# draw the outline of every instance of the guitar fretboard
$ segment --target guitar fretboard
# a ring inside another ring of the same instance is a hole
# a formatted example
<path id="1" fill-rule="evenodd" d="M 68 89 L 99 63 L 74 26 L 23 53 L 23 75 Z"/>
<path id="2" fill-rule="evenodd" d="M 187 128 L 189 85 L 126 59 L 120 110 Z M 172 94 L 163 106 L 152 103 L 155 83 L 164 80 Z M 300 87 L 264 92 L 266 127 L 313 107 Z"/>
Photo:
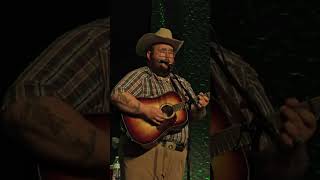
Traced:
<path id="1" fill-rule="evenodd" d="M 176 104 L 172 106 L 174 111 L 174 112 L 178 111 L 182 109 L 186 109 L 187 107 L 186 102 L 183 102 Z M 210 97 L 210 92 L 205 93 L 206 96 L 209 97 Z M 196 103 L 198 103 L 197 101 Z"/>
<path id="2" fill-rule="evenodd" d="M 319 119 L 320 113 L 320 97 L 316 97 L 314 98 L 313 98 L 305 102 L 306 106 L 307 104 L 311 110 L 315 115 L 317 120 Z"/>
<path id="3" fill-rule="evenodd" d="M 173 107 L 173 111 L 175 112 L 185 108 L 186 107 L 186 103 L 185 102 L 181 102 L 181 103 L 176 104 L 171 107 Z"/>

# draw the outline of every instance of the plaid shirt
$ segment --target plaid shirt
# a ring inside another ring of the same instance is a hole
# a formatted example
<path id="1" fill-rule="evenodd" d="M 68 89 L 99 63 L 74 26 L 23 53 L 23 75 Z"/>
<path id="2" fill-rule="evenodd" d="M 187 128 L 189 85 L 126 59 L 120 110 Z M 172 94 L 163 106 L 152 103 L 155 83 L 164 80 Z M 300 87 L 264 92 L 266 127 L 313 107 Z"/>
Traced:
<path id="1" fill-rule="evenodd" d="M 121 79 L 113 89 L 112 91 L 128 92 L 137 98 L 152 98 L 157 97 L 166 93 L 170 91 L 175 91 L 180 95 L 183 100 L 185 100 L 185 93 L 181 86 L 179 86 L 177 80 L 173 79 L 174 83 L 178 85 L 178 93 L 172 84 L 168 81 L 163 78 L 159 77 L 151 71 L 149 67 L 145 66 L 134 70 L 130 72 Z M 186 144 L 188 139 L 188 125 L 186 125 L 180 132 L 172 134 L 168 134 L 164 136 L 162 140 L 169 141 L 181 144 Z M 196 98 L 196 96 L 189 82 L 188 82 L 183 78 L 178 76 L 179 80 L 186 89 L 192 94 L 193 98 Z"/>
<path id="2" fill-rule="evenodd" d="M 275 113 L 273 106 L 268 98 L 255 70 L 248 64 L 242 60 L 240 56 L 228 50 L 223 48 L 225 58 L 225 62 L 228 68 L 240 85 L 251 97 L 260 111 L 262 116 L 278 130 L 281 126 L 281 119 L 270 115 Z M 250 179 L 302 179 L 306 178 L 302 175 L 309 165 L 307 151 L 300 149 L 298 153 L 296 150 L 293 157 L 292 155 L 284 172 L 282 171 L 274 174 L 269 171 L 270 154 L 255 154 L 256 159 L 251 159 L 250 164 L 250 171 L 252 171 L 251 175 L 253 175 Z M 248 123 L 252 122 L 254 120 L 258 122 L 264 119 L 257 119 L 252 112 L 248 109 L 239 93 L 235 89 L 235 88 L 228 83 L 224 75 L 216 62 L 211 58 L 211 65 L 213 73 L 226 91 L 234 100 L 239 106 Z M 260 151 L 269 150 L 273 151 L 277 150 L 275 147 L 274 140 L 269 135 L 262 131 L 260 142 L 257 144 Z M 230 110 L 228 106 L 221 97 L 218 96 L 217 101 L 221 104 L 231 123 L 234 123 Z M 248 149 L 252 148 L 252 139 L 246 131 L 240 139 L 240 146 L 250 144 Z M 212 141 L 210 142 L 211 154 L 213 151 L 217 152 L 216 146 L 218 143 Z M 275 168 L 285 167 L 282 160 L 279 164 L 271 164 Z M 211 46 L 216 47 L 212 42 Z M 212 153 L 211 158 L 215 157 Z"/>
<path id="3" fill-rule="evenodd" d="M 33 61 L 20 75 L 7 91 L 3 104 L 3 108 L 10 102 L 25 98 L 35 96 L 53 96 L 58 97 L 72 106 L 81 113 L 104 113 L 109 112 L 109 69 L 110 47 L 110 21 L 108 17 L 107 19 L 100 19 L 72 30 L 64 34 L 58 38 Z"/>
<path id="4" fill-rule="evenodd" d="M 269 117 L 274 111 L 273 107 L 267 96 L 263 87 L 258 78 L 258 75 L 254 69 L 250 65 L 243 61 L 241 57 L 233 52 L 226 49 L 222 48 L 224 53 L 225 63 L 231 73 L 239 83 L 242 88 L 248 92 L 251 97 L 255 102 L 262 113 L 262 116 Z M 214 59 L 211 59 L 211 69 L 216 78 L 220 83 L 223 87 L 227 93 L 235 102 L 241 109 L 242 114 L 243 114 L 249 124 L 255 117 L 245 104 L 243 99 L 234 87 L 230 84 L 217 63 L 216 63 Z M 219 94 L 216 102 L 219 102 L 229 119 L 231 123 L 235 123 L 233 120 L 232 114 L 227 104 L 224 99 L 223 100 Z M 240 142 L 240 146 L 252 143 L 251 142 L 251 137 L 245 133 L 242 137 Z M 270 142 L 266 135 L 262 136 L 260 147 L 262 148 L 267 147 Z M 209 45 L 216 49 L 217 45 L 213 43 Z M 277 121 L 271 121 L 276 125 Z M 220 52 L 218 52 L 221 59 L 222 59 Z M 237 137 L 234 138 L 237 139 Z"/>

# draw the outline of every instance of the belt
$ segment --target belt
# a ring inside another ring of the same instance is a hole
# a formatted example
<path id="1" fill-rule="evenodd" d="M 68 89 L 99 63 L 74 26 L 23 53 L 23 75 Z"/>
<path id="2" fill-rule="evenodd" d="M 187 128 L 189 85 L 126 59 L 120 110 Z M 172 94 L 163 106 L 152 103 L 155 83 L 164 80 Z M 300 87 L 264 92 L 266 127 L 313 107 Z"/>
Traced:
<path id="1" fill-rule="evenodd" d="M 185 146 L 184 144 L 178 144 L 173 142 L 165 141 L 161 141 L 161 145 L 164 147 L 168 148 L 168 149 L 182 152 L 184 150 Z"/>

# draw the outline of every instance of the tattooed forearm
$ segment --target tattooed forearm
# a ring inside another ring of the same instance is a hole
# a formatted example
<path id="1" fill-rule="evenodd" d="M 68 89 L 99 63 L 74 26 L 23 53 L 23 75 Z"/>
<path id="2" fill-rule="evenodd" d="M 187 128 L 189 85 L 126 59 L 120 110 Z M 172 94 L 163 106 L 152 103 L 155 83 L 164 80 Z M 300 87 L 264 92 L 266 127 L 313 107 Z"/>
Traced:
<path id="1" fill-rule="evenodd" d="M 82 151 L 81 153 L 83 154 L 82 156 L 82 160 L 89 160 L 94 152 L 96 143 L 96 139 L 97 133 L 95 130 L 89 129 L 88 130 L 88 140 L 86 141 L 82 140 L 78 137 L 70 136 L 70 145 L 71 145 L 76 148 Z"/>
<path id="2" fill-rule="evenodd" d="M 139 101 L 136 106 L 135 104 L 134 107 L 134 113 L 139 113 L 140 111 L 140 107 L 141 103 Z"/>
<path id="3" fill-rule="evenodd" d="M 94 152 L 94 148 L 96 144 L 96 139 L 97 133 L 95 129 L 90 128 L 86 131 L 80 136 L 70 131 L 72 124 L 71 122 L 65 119 L 49 108 L 43 105 L 36 101 L 28 102 L 27 101 L 27 105 L 25 109 L 26 119 L 29 123 L 29 126 L 39 126 L 39 132 L 45 136 L 53 141 L 63 145 L 67 151 L 74 152 L 78 152 L 79 154 L 78 158 L 85 161 L 91 157 Z"/>
<path id="4" fill-rule="evenodd" d="M 38 123 L 43 127 L 50 130 L 49 131 L 53 136 L 57 136 L 62 133 L 63 133 L 65 127 L 68 123 L 68 122 L 52 113 L 48 108 L 40 104 L 39 102 L 35 101 L 32 102 L 28 101 L 25 110 L 25 115 L 26 113 L 25 119 L 30 122 Z"/>
<path id="5" fill-rule="evenodd" d="M 114 91 L 112 97 L 111 96 L 112 101 L 121 111 L 129 113 L 140 114 L 141 112 L 141 107 L 142 105 L 140 101 L 135 97 L 129 93 L 127 92 Z"/>
<path id="6" fill-rule="evenodd" d="M 93 129 L 88 129 L 87 131 L 88 133 L 86 134 L 88 138 L 88 140 L 85 136 L 83 140 L 79 137 L 75 136 L 69 132 L 66 128 L 67 124 L 65 120 L 53 114 L 48 114 L 50 115 L 48 119 L 50 123 L 46 124 L 50 127 L 52 133 L 59 138 L 63 138 L 65 139 L 67 144 L 68 144 L 74 148 L 80 150 L 82 154 L 83 160 L 88 160 L 91 156 L 93 154 L 96 141 L 97 132 Z"/>
<path id="7" fill-rule="evenodd" d="M 131 101 L 122 93 L 121 92 L 117 93 L 117 95 L 118 101 L 124 104 L 127 104 Z"/>

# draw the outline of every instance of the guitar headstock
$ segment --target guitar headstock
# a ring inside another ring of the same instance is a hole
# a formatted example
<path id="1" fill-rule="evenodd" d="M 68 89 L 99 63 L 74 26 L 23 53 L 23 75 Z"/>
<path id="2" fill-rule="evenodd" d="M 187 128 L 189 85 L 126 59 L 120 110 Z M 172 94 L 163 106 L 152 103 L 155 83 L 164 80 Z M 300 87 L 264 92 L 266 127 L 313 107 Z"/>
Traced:
<path id="1" fill-rule="evenodd" d="M 311 99 L 309 99 L 305 102 L 310 110 L 313 112 L 317 120 L 319 119 L 320 113 L 320 96 L 316 97 L 315 97 Z"/>

